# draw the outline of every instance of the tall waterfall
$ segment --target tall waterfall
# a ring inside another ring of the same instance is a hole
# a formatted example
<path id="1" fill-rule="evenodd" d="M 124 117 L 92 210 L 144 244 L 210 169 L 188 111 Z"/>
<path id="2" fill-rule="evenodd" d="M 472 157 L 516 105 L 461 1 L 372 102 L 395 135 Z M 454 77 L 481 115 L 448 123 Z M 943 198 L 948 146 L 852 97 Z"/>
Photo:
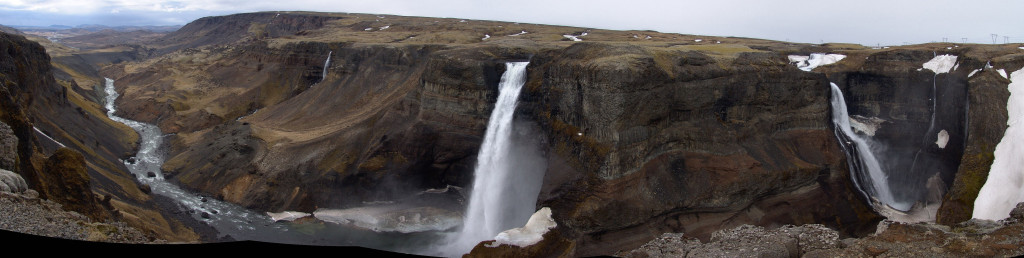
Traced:
<path id="1" fill-rule="evenodd" d="M 506 70 L 499 85 L 499 96 L 490 117 L 484 140 L 479 152 L 469 205 L 466 212 L 462 230 L 451 239 L 443 251 L 449 256 L 458 256 L 469 251 L 480 241 L 492 239 L 499 233 L 508 229 L 523 226 L 535 210 L 536 198 L 539 192 L 539 178 L 522 164 L 530 162 L 517 158 L 513 132 L 513 116 L 520 90 L 525 83 L 527 62 L 506 62 Z"/>
<path id="2" fill-rule="evenodd" d="M 870 142 L 856 134 L 852 131 L 848 111 L 843 94 L 836 84 L 831 83 L 831 104 L 833 116 L 833 122 L 837 130 L 836 135 L 843 146 L 851 167 L 851 173 L 855 173 L 854 182 L 870 196 L 875 198 L 882 203 L 901 210 L 909 210 L 911 204 L 896 202 L 888 184 L 887 175 L 883 170 L 880 163 L 873 152 Z"/>

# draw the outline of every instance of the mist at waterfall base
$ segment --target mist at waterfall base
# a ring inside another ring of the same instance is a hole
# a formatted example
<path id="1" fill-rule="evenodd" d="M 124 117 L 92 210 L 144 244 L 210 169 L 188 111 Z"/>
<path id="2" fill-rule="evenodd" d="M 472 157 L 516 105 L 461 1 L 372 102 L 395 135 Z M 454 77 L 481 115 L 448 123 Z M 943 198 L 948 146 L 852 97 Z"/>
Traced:
<path id="1" fill-rule="evenodd" d="M 296 222 L 276 222 L 267 215 L 259 212 L 249 210 L 234 204 L 204 197 L 187 191 L 166 180 L 160 169 L 167 155 L 164 144 L 165 137 L 157 126 L 123 118 L 114 115 L 116 108 L 114 104 L 119 95 L 114 88 L 113 79 L 106 79 L 105 92 L 105 105 L 108 115 L 112 120 L 126 124 L 135 130 L 140 136 L 138 152 L 136 156 L 123 162 L 141 184 L 149 185 L 154 194 L 168 197 L 175 201 L 180 212 L 188 213 L 193 219 L 217 229 L 219 238 L 228 237 L 233 240 L 243 240 L 300 245 L 339 246 L 358 246 L 404 253 L 420 253 L 434 247 L 442 236 L 443 232 L 423 232 L 413 233 L 379 232 L 356 228 L 351 226 L 317 221 L 304 223 Z M 147 176 L 148 172 L 154 172 L 154 177 Z"/>
<path id="2" fill-rule="evenodd" d="M 514 114 L 520 90 L 525 83 L 527 62 L 506 62 L 506 69 L 499 84 L 499 95 L 489 120 L 484 140 L 478 155 L 469 204 L 466 209 L 462 229 L 446 239 L 446 244 L 438 247 L 437 254 L 445 256 L 459 256 L 470 251 L 479 242 L 494 239 L 501 231 L 524 226 L 536 209 L 536 202 L 547 161 L 538 150 L 541 143 L 537 131 L 530 123 L 514 120 Z"/>
<path id="3" fill-rule="evenodd" d="M 958 168 L 965 142 L 966 120 L 966 84 L 963 78 L 950 74 L 950 70 L 956 70 L 956 56 L 938 55 L 917 71 L 930 70 L 934 73 L 918 73 L 910 80 L 900 83 L 901 89 L 892 100 L 907 105 L 927 105 L 928 119 L 924 121 L 885 120 L 870 115 L 879 111 L 870 108 L 847 106 L 842 90 L 835 83 L 831 83 L 831 102 L 832 116 L 836 136 L 847 157 L 852 180 L 856 186 L 877 211 L 891 220 L 905 222 L 933 221 L 942 197 Z M 819 62 L 807 61 L 829 55 L 819 54 L 808 56 L 791 56 L 790 60 L 800 68 L 808 72 L 818 66 L 827 65 L 842 60 L 842 56 Z M 846 84 L 868 86 L 875 78 L 864 77 L 861 73 L 843 79 Z M 849 88 L 850 91 L 871 91 L 872 88 Z M 851 115 L 856 112 L 866 115 Z"/>
<path id="4" fill-rule="evenodd" d="M 842 92 L 835 83 L 831 83 L 831 99 L 833 119 L 837 132 L 835 136 L 839 137 L 853 171 L 859 171 L 854 178 L 855 184 L 868 196 L 877 198 L 879 202 L 892 206 L 904 207 L 908 205 L 896 202 L 888 185 L 888 177 L 882 169 L 880 164 L 872 149 L 875 144 L 870 143 L 868 139 L 858 136 L 852 129 L 847 107 Z"/>

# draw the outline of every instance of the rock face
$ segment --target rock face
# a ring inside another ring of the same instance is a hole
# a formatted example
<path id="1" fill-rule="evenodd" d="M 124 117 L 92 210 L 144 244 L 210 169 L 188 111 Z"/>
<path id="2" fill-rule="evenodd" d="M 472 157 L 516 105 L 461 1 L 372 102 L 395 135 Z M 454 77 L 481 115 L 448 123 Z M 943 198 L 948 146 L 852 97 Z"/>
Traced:
<path id="1" fill-rule="evenodd" d="M 16 167 L 11 170 L 22 176 L 29 188 L 37 190 L 40 197 L 62 202 L 65 208 L 87 215 L 95 220 L 116 219 L 172 241 L 188 241 L 199 238 L 180 222 L 165 217 L 150 197 L 138 190 L 138 185 L 128 174 L 118 158 L 129 153 L 135 140 L 134 130 L 107 119 L 101 105 L 92 101 L 96 96 L 82 96 L 75 80 L 55 80 L 53 66 L 63 66 L 53 63 L 42 46 L 21 36 L 0 33 L 0 117 L 0 121 L 9 126 L 16 140 Z M 3 141 L 3 155 L 7 158 L 10 137 L 0 137 Z M 108 196 L 107 202 L 97 202 L 96 195 Z M 60 150 L 55 141 L 65 144 L 69 148 Z M 38 131 L 54 139 L 44 138 Z"/>
<path id="2" fill-rule="evenodd" d="M 86 171 L 84 157 L 79 153 L 67 148 L 61 148 L 56 151 L 46 161 L 44 168 L 47 173 L 42 174 L 42 184 L 35 186 L 43 197 L 61 204 L 71 210 L 77 211 L 98 221 L 102 221 L 110 217 L 109 211 L 103 208 L 92 191 L 90 183 L 90 178 Z"/>
<path id="3" fill-rule="evenodd" d="M 968 125 L 970 139 L 965 147 L 958 172 L 937 214 L 936 219 L 937 223 L 949 226 L 970 219 L 973 213 L 974 200 L 987 179 L 987 175 L 993 161 L 995 148 L 1001 140 L 1006 128 L 1007 114 L 1006 103 L 1009 96 L 1006 86 L 1008 82 L 992 70 L 980 72 L 970 78 Z"/>
<path id="4" fill-rule="evenodd" d="M 547 131 L 551 144 L 551 160 L 540 201 L 552 207 L 557 221 L 582 232 L 578 255 L 592 255 L 632 248 L 639 244 L 628 239 L 658 231 L 685 232 L 705 239 L 715 230 L 729 225 L 771 223 L 812 223 L 826 221 L 850 234 L 862 231 L 876 218 L 858 197 L 847 178 L 846 164 L 832 132 L 828 101 L 828 82 L 823 74 L 805 73 L 790 65 L 779 54 L 751 49 L 729 55 L 717 52 L 673 51 L 624 45 L 585 43 L 571 46 L 550 62 L 538 62 L 527 88 L 524 107 Z M 619 239 L 613 244 L 604 239 Z"/>
<path id="5" fill-rule="evenodd" d="M 966 76 L 986 60 L 1009 54 L 1006 50 L 990 51 L 965 48 L 946 52 L 960 56 L 960 69 L 937 75 L 920 67 L 946 46 L 928 45 L 881 51 L 833 46 L 808 46 L 754 40 L 717 44 L 675 40 L 686 35 L 656 35 L 654 43 L 635 42 L 619 32 L 591 30 L 587 37 L 601 42 L 551 42 L 543 35 L 555 31 L 553 39 L 579 28 L 537 27 L 538 32 L 511 39 L 463 40 L 454 22 L 441 25 L 412 18 L 395 20 L 357 15 L 323 15 L 262 13 L 203 18 L 160 40 L 155 58 L 106 69 L 116 76 L 121 116 L 157 124 L 166 132 L 175 134 L 164 169 L 187 188 L 263 211 L 311 211 L 325 207 L 349 208 L 367 202 L 398 200 L 430 189 L 451 185 L 467 187 L 505 60 L 529 60 L 528 77 L 516 115 L 517 122 L 540 138 L 547 167 L 537 206 L 551 207 L 559 228 L 558 252 L 579 256 L 606 254 L 634 248 L 665 232 L 681 232 L 705 241 L 716 237 L 711 232 L 740 225 L 824 224 L 846 235 L 866 235 L 880 219 L 850 179 L 849 164 L 834 134 L 829 103 L 830 81 L 838 84 L 849 97 L 851 113 L 878 127 L 873 133 L 893 154 L 896 183 L 910 190 L 899 193 L 903 198 L 938 202 L 947 185 L 954 185 L 949 198 L 971 199 L 969 191 L 980 176 L 967 176 L 962 171 L 987 171 L 984 160 L 967 156 L 990 154 L 1000 130 L 986 126 L 1001 117 L 981 111 L 1001 107 L 999 103 L 979 103 L 984 97 L 1001 97 L 996 78 Z M 786 55 L 833 51 L 849 55 L 843 61 L 804 72 L 787 62 Z M 453 34 L 421 36 L 434 29 Z M 802 254 L 786 247 L 779 255 Z M 930 178 L 938 179 L 932 188 L 923 187 Z M 982 110 L 969 109 L 964 103 L 981 105 Z M 788 246 L 786 237 L 771 245 Z"/>
<path id="6" fill-rule="evenodd" d="M 971 220 L 951 227 L 929 223 L 904 224 L 887 221 L 879 224 L 875 234 L 861 238 L 848 238 L 840 240 L 838 232 L 820 225 L 786 226 L 771 230 L 747 225 L 715 232 L 711 240 L 706 243 L 683 234 L 667 233 L 636 249 L 617 254 L 626 257 L 841 257 L 906 257 L 927 256 L 931 257 L 998 256 L 1018 256 L 1024 253 L 1024 229 L 1020 220 L 994 221 Z"/>
<path id="7" fill-rule="evenodd" d="M 18 165 L 18 158 L 17 147 L 18 139 L 14 134 L 13 130 L 6 123 L 0 122 L 0 169 L 11 170 L 17 169 Z"/>

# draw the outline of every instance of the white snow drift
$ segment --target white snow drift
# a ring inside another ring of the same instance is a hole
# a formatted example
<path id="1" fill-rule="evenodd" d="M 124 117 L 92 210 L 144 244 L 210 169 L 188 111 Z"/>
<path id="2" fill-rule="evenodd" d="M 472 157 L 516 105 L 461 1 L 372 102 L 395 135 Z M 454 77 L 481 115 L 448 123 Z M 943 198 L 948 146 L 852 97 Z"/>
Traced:
<path id="1" fill-rule="evenodd" d="M 796 64 L 798 68 L 804 71 L 810 71 L 817 67 L 832 64 L 844 59 L 847 55 L 836 54 L 812 53 L 810 56 L 790 55 L 788 56 L 790 63 Z"/>
<path id="2" fill-rule="evenodd" d="M 543 235 L 551 229 L 556 227 L 557 223 L 552 219 L 549 207 L 543 207 L 532 215 L 524 227 L 511 229 L 502 232 L 495 236 L 495 242 L 491 245 L 487 245 L 487 247 L 496 247 L 502 244 L 515 245 L 521 247 L 529 246 L 537 243 L 543 240 Z"/>
<path id="3" fill-rule="evenodd" d="M 949 55 L 938 55 L 929 61 L 923 64 L 923 68 L 931 70 L 936 74 L 947 73 L 955 67 L 956 65 L 957 56 Z"/>
<path id="4" fill-rule="evenodd" d="M 973 217 L 980 219 L 998 220 L 1008 218 L 1010 210 L 1014 208 L 1016 203 L 1024 201 L 1024 157 L 1021 156 L 1024 151 L 1024 68 L 1010 74 L 1011 82 L 1008 87 L 1010 94 L 1007 104 L 1008 117 L 1007 128 L 1001 141 L 997 144 L 994 154 L 994 159 L 986 182 L 980 191 L 975 203 Z"/>

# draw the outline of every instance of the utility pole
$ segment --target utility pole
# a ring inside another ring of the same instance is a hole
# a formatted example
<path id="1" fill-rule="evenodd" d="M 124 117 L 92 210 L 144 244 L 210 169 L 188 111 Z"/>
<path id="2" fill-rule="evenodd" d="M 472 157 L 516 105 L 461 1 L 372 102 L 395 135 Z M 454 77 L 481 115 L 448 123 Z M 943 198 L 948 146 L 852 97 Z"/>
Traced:
<path id="1" fill-rule="evenodd" d="M 992 44 L 997 44 L 998 34 L 991 34 L 992 40 Z"/>
<path id="2" fill-rule="evenodd" d="M 963 44 L 966 44 L 967 38 L 965 37 L 962 38 Z"/>
<path id="3" fill-rule="evenodd" d="M 1004 38 L 1004 44 L 1007 44 L 1008 42 L 1009 37 L 1007 36 L 1003 36 Z"/>
<path id="4" fill-rule="evenodd" d="M 942 40 L 943 43 L 947 43 L 949 42 L 947 37 L 943 37 Z"/>

